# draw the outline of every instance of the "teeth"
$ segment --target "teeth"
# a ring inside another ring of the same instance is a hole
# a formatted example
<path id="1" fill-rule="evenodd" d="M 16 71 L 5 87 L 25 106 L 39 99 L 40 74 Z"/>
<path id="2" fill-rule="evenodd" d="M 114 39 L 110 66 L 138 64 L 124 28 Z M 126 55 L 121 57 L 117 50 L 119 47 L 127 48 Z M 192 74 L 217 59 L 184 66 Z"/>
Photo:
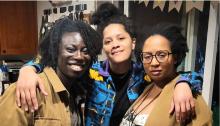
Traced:
<path id="1" fill-rule="evenodd" d="M 76 71 L 81 71 L 82 69 L 82 67 L 77 65 L 71 65 L 71 68 Z"/>

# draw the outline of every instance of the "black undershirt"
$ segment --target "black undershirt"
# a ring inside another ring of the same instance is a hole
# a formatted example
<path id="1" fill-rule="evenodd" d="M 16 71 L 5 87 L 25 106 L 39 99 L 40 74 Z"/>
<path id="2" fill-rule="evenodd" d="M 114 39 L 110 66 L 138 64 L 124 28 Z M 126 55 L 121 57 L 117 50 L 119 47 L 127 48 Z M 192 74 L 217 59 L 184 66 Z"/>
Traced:
<path id="1" fill-rule="evenodd" d="M 115 99 L 114 106 L 112 114 L 110 121 L 110 126 L 119 126 L 120 123 L 124 115 L 130 106 L 131 104 L 128 98 L 127 93 L 127 89 L 129 84 L 129 80 L 131 75 L 131 71 L 130 69 L 127 73 L 123 74 L 116 74 L 110 71 L 110 73 L 112 77 L 113 82 L 116 89 L 116 95 Z"/>

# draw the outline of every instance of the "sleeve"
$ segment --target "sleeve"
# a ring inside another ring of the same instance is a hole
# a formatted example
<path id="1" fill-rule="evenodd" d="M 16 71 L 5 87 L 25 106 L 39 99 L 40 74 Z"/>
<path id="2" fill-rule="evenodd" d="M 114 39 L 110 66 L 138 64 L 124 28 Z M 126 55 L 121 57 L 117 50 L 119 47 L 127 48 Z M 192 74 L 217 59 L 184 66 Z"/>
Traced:
<path id="1" fill-rule="evenodd" d="M 43 71 L 44 67 L 44 66 L 39 63 L 40 57 L 39 55 L 38 57 L 37 57 L 34 59 L 30 61 L 23 65 L 26 66 L 32 66 L 36 69 L 37 73 L 41 73 Z"/>
<path id="2" fill-rule="evenodd" d="M 181 82 L 187 82 L 191 88 L 193 94 L 201 93 L 202 92 L 202 88 L 203 78 L 196 72 L 178 72 L 180 73 L 180 77 L 178 81 L 177 80 L 177 84 Z"/>
<path id="3" fill-rule="evenodd" d="M 16 103 L 15 96 L 16 84 L 12 84 L 4 93 L 1 97 L 0 95 L 0 118 L 1 126 L 26 126 L 33 125 L 33 113 L 27 112 L 26 112 L 21 108 L 18 107 Z"/>

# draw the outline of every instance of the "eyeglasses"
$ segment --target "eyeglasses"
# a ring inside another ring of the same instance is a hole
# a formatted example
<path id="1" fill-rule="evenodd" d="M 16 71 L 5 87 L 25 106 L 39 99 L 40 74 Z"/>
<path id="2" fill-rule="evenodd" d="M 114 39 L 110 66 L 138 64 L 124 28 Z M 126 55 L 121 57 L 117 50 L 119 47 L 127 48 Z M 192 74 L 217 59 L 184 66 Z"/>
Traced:
<path id="1" fill-rule="evenodd" d="M 152 62 L 153 58 L 154 57 L 155 57 L 158 62 L 161 63 L 162 63 L 168 60 L 170 54 L 174 54 L 166 50 L 159 50 L 161 51 L 157 51 L 154 56 L 153 54 L 149 52 L 142 52 L 141 55 L 141 59 L 143 63 L 151 64 L 150 63 Z"/>

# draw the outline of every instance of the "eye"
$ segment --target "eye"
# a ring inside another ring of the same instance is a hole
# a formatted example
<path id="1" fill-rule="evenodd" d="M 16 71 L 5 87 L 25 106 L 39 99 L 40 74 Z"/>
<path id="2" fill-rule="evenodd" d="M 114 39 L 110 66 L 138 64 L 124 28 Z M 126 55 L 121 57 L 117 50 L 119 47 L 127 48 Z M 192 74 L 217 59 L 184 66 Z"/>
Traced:
<path id="1" fill-rule="evenodd" d="M 104 40 L 104 44 L 107 45 L 111 43 L 111 40 Z"/>
<path id="2" fill-rule="evenodd" d="M 125 39 L 125 37 L 121 37 L 118 39 L 123 40 Z"/>
<path id="3" fill-rule="evenodd" d="M 81 53 L 82 51 L 85 55 L 89 54 L 88 49 L 87 48 L 83 48 L 82 50 L 81 48 Z"/>
<path id="4" fill-rule="evenodd" d="M 67 52 L 72 53 L 76 51 L 76 48 L 74 47 L 66 47 Z"/>
<path id="5" fill-rule="evenodd" d="M 145 54 L 144 53 L 143 58 L 147 60 L 151 59 L 152 55 L 150 54 Z"/>
<path id="6" fill-rule="evenodd" d="M 167 56 L 167 53 L 165 52 L 159 52 L 156 54 L 158 58 L 163 58 Z"/>

